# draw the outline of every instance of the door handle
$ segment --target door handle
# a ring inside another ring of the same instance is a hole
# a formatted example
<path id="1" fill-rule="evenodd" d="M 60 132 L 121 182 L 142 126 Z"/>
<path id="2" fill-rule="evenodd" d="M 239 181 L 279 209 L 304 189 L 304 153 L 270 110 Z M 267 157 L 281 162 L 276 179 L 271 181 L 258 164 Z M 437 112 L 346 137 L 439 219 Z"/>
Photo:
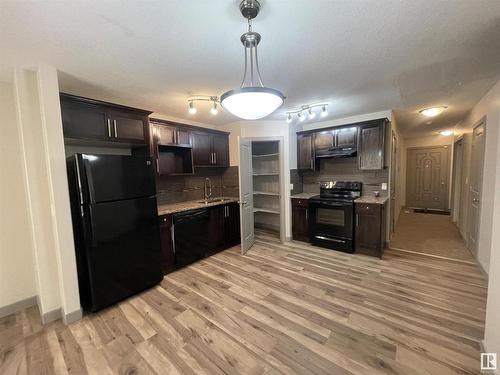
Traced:
<path id="1" fill-rule="evenodd" d="M 114 130 L 115 138 L 118 138 L 117 131 L 117 122 L 115 118 L 113 121 Z"/>
<path id="2" fill-rule="evenodd" d="M 111 132 L 111 123 L 109 118 L 107 119 L 107 123 L 108 137 L 110 138 L 112 137 Z"/>

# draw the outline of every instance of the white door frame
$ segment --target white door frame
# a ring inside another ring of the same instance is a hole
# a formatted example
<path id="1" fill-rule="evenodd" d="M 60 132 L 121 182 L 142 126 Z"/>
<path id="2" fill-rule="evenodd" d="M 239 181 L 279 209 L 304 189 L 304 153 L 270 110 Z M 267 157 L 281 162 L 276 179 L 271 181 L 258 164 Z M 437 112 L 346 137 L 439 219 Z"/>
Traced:
<path id="1" fill-rule="evenodd" d="M 239 139 L 247 140 L 253 142 L 257 142 L 278 141 L 279 147 L 279 153 L 280 183 L 280 241 L 285 243 L 286 239 L 286 227 L 285 206 L 286 202 L 285 197 L 286 188 L 285 190 L 285 181 L 284 174 L 285 170 L 284 163 L 284 136 L 270 136 L 268 137 L 238 137 L 238 147 L 239 145 Z"/>

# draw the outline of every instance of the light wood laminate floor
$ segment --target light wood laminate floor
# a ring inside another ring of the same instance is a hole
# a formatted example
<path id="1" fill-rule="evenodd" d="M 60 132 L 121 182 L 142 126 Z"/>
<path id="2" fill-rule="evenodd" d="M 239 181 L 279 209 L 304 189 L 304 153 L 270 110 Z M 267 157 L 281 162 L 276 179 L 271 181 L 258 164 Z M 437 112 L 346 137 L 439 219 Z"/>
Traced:
<path id="1" fill-rule="evenodd" d="M 297 242 L 280 244 L 274 236 L 259 233 L 255 245 L 245 257 L 240 256 L 235 247 L 167 276 L 159 286 L 68 326 L 58 322 L 42 327 L 35 307 L 0 320 L 0 374 L 7 374 L 263 374 L 451 374 L 479 374 L 479 355 L 485 312 L 486 282 L 475 264 L 391 250 L 387 251 L 383 260 L 321 249 Z"/>

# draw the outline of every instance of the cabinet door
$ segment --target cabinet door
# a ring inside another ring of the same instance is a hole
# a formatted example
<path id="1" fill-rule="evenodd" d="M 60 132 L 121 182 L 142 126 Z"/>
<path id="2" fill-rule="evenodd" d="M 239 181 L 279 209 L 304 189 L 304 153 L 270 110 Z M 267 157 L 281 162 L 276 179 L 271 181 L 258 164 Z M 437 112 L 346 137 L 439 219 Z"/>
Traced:
<path id="1" fill-rule="evenodd" d="M 106 108 L 102 106 L 86 103 L 61 99 L 61 107 L 64 137 L 69 138 L 101 140 L 110 140 L 112 135 L 111 125 Z"/>
<path id="2" fill-rule="evenodd" d="M 337 130 L 336 135 L 336 147 L 345 148 L 355 148 L 357 143 L 358 132 L 358 128 L 356 127 L 351 127 L 349 128 L 345 128 Z"/>
<path id="3" fill-rule="evenodd" d="M 225 206 L 221 205 L 210 208 L 209 215 L 209 253 L 206 255 L 211 255 L 216 253 L 224 249 L 225 241 L 225 230 L 224 226 L 225 222 Z"/>
<path id="4" fill-rule="evenodd" d="M 304 134 L 297 137 L 298 146 L 297 153 L 297 169 L 302 170 L 314 169 L 314 161 L 313 138 L 313 134 Z"/>
<path id="5" fill-rule="evenodd" d="M 110 118 L 112 123 L 114 140 L 137 143 L 146 143 L 146 136 L 145 132 L 147 124 L 147 117 L 142 115 L 131 113 L 115 111 L 110 111 Z"/>
<path id="6" fill-rule="evenodd" d="M 191 132 L 188 130 L 181 128 L 177 128 L 175 131 L 175 143 L 179 146 L 187 147 L 191 147 L 192 146 L 191 137 Z"/>
<path id="7" fill-rule="evenodd" d="M 314 147 L 315 151 L 318 151 L 327 150 L 335 146 L 335 130 L 330 130 L 326 131 L 322 131 L 315 133 L 314 138 Z"/>
<path id="8" fill-rule="evenodd" d="M 380 170 L 384 168 L 384 152 L 385 154 L 384 145 L 385 123 L 378 124 L 361 126 L 359 130 L 358 154 L 359 170 Z"/>
<path id="9" fill-rule="evenodd" d="M 238 245 L 241 241 L 240 234 L 240 211 L 238 203 L 232 203 L 225 206 L 226 215 L 225 222 L 225 248 L 227 248 Z"/>
<path id="10" fill-rule="evenodd" d="M 193 133 L 193 162 L 194 166 L 207 166 L 212 165 L 213 161 L 212 146 L 212 136 L 207 133 Z"/>
<path id="11" fill-rule="evenodd" d="M 293 240 L 309 242 L 309 231 L 308 212 L 308 208 L 293 206 L 292 209 L 292 234 Z"/>
<path id="12" fill-rule="evenodd" d="M 378 256 L 381 257 L 384 244 L 382 242 L 382 223 L 383 219 L 382 217 L 383 213 L 382 206 L 369 204 L 356 204 L 356 215 L 355 238 L 355 244 L 356 252 L 374 256 Z"/>
<path id="13" fill-rule="evenodd" d="M 164 215 L 159 218 L 160 235 L 161 245 L 161 266 L 164 274 L 165 274 L 175 269 L 175 257 L 174 252 L 171 232 L 172 222 L 172 215 Z"/>
<path id="14" fill-rule="evenodd" d="M 155 124 L 155 136 L 157 144 L 162 145 L 173 145 L 175 144 L 174 139 L 175 141 L 175 128 L 168 126 L 159 124 Z"/>
<path id="15" fill-rule="evenodd" d="M 212 150 L 213 154 L 213 164 L 217 166 L 225 167 L 229 166 L 229 141 L 227 135 L 221 135 L 215 134 L 211 136 L 213 141 L 212 147 L 213 146 Z"/>

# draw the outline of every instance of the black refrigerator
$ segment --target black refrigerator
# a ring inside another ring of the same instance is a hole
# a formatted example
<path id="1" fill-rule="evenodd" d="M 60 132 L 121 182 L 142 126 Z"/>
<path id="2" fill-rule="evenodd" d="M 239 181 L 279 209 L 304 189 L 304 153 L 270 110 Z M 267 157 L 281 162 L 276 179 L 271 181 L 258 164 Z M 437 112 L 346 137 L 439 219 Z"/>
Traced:
<path id="1" fill-rule="evenodd" d="M 150 158 L 137 156 L 75 154 L 67 159 L 68 174 L 81 304 L 84 310 L 94 312 L 154 285 L 162 280 L 160 256 L 160 239 L 156 198 L 155 177 Z"/>

